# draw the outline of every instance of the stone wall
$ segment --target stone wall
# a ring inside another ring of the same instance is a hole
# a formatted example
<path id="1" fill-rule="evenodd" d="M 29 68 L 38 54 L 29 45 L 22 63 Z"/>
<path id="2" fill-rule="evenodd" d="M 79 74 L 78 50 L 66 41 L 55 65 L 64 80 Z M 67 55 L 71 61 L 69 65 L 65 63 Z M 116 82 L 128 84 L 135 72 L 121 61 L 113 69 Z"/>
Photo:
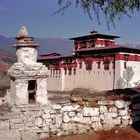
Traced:
<path id="1" fill-rule="evenodd" d="M 9 113 L 9 111 L 2 113 L 1 111 L 0 116 L 0 139 L 5 140 L 33 140 L 51 136 L 56 136 L 72 134 L 77 134 L 92 131 L 107 130 L 111 129 L 116 126 L 121 127 L 125 127 L 132 123 L 132 119 L 130 116 L 131 112 L 129 108 L 130 102 L 121 100 L 105 100 L 103 101 L 99 101 L 97 102 L 98 106 L 94 107 L 91 107 L 87 105 L 86 104 L 82 106 L 75 103 L 68 102 L 66 103 L 50 103 L 50 104 L 46 106 L 34 105 L 29 105 L 17 107 L 17 106 L 13 107 Z"/>

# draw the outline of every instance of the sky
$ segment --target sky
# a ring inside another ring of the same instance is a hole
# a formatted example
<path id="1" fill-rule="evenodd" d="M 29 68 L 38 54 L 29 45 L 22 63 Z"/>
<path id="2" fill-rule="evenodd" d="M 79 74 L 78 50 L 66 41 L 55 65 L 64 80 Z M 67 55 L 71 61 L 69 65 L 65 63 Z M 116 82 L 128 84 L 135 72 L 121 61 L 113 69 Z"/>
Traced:
<path id="1" fill-rule="evenodd" d="M 116 40 L 119 43 L 127 43 L 140 42 L 140 11 L 139 13 L 135 13 L 133 14 L 131 19 L 125 16 L 122 20 L 118 21 L 115 21 L 116 26 L 114 29 L 111 25 L 109 32 L 108 30 L 105 19 L 103 15 L 100 16 L 101 21 L 101 25 L 99 25 L 96 18 L 93 18 L 91 21 L 89 18 L 83 11 L 81 8 L 75 8 L 75 6 L 73 6 L 67 9 L 64 14 L 59 13 L 52 16 L 53 13 L 59 9 L 59 7 L 57 3 L 57 0 L 0 0 L 0 34 L 5 36 L 8 37 L 15 37 L 17 34 L 21 26 L 25 25 L 30 35 L 34 37 L 43 38 L 51 37 L 58 38 L 68 38 L 80 36 L 84 35 L 88 35 L 90 31 L 94 29 L 100 32 L 100 33 L 116 35 L 121 36 L 121 38 Z"/>

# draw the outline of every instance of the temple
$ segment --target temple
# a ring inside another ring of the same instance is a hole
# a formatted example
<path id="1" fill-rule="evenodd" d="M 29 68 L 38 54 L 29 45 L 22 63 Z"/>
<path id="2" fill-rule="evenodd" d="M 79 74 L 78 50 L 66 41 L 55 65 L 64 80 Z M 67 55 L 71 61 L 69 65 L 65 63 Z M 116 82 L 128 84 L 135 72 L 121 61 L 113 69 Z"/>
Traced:
<path id="1" fill-rule="evenodd" d="M 47 87 L 49 91 L 70 91 L 76 88 L 87 88 L 99 91 L 102 91 L 122 88 L 133 87 L 139 82 L 140 78 L 140 49 L 132 48 L 125 46 L 120 45 L 116 45 L 115 39 L 120 37 L 119 36 L 109 35 L 99 33 L 96 31 L 92 31 L 90 35 L 83 36 L 71 38 L 71 40 L 74 40 L 73 55 L 69 55 L 65 56 L 57 53 L 45 54 L 40 55 L 38 59 L 39 62 L 43 62 L 48 68 L 51 74 L 47 80 Z"/>

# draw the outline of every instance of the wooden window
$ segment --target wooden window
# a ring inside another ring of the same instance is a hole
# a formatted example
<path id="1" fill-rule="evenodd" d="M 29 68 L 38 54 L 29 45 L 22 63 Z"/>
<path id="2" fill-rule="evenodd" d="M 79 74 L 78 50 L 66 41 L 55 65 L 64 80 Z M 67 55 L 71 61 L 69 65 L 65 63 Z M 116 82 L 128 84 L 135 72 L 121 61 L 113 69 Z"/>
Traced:
<path id="1" fill-rule="evenodd" d="M 79 69 L 82 69 L 82 62 L 80 62 L 79 65 Z"/>
<path id="2" fill-rule="evenodd" d="M 97 62 L 97 68 L 100 69 L 100 66 L 101 62 Z"/>
<path id="3" fill-rule="evenodd" d="M 70 76 L 72 73 L 72 69 L 69 69 L 68 71 Z"/>
<path id="4" fill-rule="evenodd" d="M 55 74 L 55 69 L 53 69 L 53 74 Z"/>
<path id="5" fill-rule="evenodd" d="M 67 69 L 64 69 L 64 74 L 67 75 Z"/>
<path id="6" fill-rule="evenodd" d="M 90 62 L 86 63 L 86 70 L 92 70 L 92 64 L 93 63 Z"/>
<path id="7" fill-rule="evenodd" d="M 104 64 L 104 70 L 109 70 L 109 64 Z"/>
<path id="8" fill-rule="evenodd" d="M 76 69 L 73 69 L 74 75 L 76 75 Z"/>

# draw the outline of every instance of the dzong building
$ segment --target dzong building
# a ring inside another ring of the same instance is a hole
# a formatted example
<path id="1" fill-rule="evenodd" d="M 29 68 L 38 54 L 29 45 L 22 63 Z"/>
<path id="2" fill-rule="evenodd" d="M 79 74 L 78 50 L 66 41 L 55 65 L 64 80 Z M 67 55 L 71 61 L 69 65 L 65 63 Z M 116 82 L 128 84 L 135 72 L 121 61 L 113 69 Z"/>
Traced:
<path id="1" fill-rule="evenodd" d="M 73 51 L 73 55 L 62 55 L 57 53 L 45 54 L 40 55 L 37 61 L 43 62 L 48 68 L 50 72 L 47 83 L 47 87 L 49 91 L 70 91 L 76 88 L 86 88 L 95 90 L 100 91 L 111 90 L 121 88 L 134 87 L 139 82 L 140 78 L 140 49 L 132 48 L 120 45 L 116 45 L 115 39 L 120 37 L 118 36 L 110 35 L 98 33 L 97 31 L 92 31 L 91 34 L 79 37 L 71 38 L 71 40 L 74 40 Z M 126 69 L 131 68 L 130 71 Z M 127 75 L 129 80 L 127 82 Z"/>

